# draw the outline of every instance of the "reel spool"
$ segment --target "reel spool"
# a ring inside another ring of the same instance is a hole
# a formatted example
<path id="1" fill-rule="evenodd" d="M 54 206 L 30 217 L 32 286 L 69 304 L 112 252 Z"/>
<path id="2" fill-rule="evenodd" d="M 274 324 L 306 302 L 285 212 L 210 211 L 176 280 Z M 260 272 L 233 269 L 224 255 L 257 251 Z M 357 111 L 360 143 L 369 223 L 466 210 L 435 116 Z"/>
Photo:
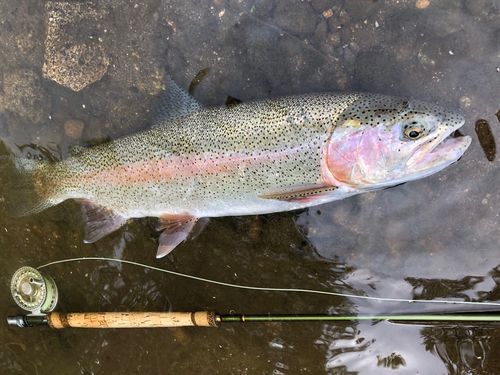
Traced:
<path id="1" fill-rule="evenodd" d="M 42 275 L 39 271 L 32 267 L 26 266 L 17 270 L 14 274 L 11 280 L 11 293 L 14 300 L 18 306 L 32 314 L 44 314 L 54 310 L 58 300 L 58 292 L 57 287 L 53 279 L 49 276 Z"/>

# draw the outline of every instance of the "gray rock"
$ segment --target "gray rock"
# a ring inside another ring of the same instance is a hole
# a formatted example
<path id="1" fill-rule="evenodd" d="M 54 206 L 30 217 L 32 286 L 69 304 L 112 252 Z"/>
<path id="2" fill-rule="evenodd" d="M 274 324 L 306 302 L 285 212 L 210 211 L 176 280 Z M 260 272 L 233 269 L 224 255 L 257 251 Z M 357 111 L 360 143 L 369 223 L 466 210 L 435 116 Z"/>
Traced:
<path id="1" fill-rule="evenodd" d="M 250 10 L 251 13 L 257 17 L 262 18 L 268 18 L 272 13 L 273 8 L 274 6 L 274 2 L 270 0 L 256 0 L 251 9 Z"/>
<path id="2" fill-rule="evenodd" d="M 500 3 L 495 0 L 465 0 L 464 3 L 465 8 L 471 15 L 476 16 L 487 16 L 496 13 L 497 17 L 500 10 Z"/>
<path id="3" fill-rule="evenodd" d="M 321 14 L 316 13 L 309 4 L 303 1 L 297 0 L 289 1 L 291 0 L 277 0 L 275 9 L 274 10 L 274 21 L 277 26 L 294 35 L 304 37 L 313 34 L 316 28 L 317 23 Z"/>
<path id="4" fill-rule="evenodd" d="M 349 15 L 353 20 L 355 22 L 364 20 L 375 14 L 377 10 L 381 8 L 381 4 L 376 1 L 372 0 L 357 0 L 353 1 L 345 1 L 344 5 L 344 9 Z"/>
<path id="5" fill-rule="evenodd" d="M 351 19 L 347 12 L 344 10 L 339 10 L 334 10 L 334 15 L 331 17 L 327 19 L 328 24 L 330 31 L 334 32 L 341 29 L 349 27 Z"/>

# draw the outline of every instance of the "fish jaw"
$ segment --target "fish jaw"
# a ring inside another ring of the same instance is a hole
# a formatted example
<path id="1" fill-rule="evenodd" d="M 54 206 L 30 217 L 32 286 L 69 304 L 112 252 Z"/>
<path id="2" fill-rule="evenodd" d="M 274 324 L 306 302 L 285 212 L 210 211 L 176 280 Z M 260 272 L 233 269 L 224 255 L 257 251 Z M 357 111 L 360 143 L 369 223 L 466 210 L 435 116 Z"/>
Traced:
<path id="1" fill-rule="evenodd" d="M 453 137 L 453 133 L 464 125 L 465 121 L 462 117 L 461 120 L 457 121 L 454 125 L 447 123 L 440 125 L 440 129 L 441 135 L 423 145 L 415 151 L 407 161 L 405 165 L 408 170 L 416 174 L 424 171 L 428 175 L 440 171 L 461 158 L 471 143 L 471 136 L 465 136 Z"/>

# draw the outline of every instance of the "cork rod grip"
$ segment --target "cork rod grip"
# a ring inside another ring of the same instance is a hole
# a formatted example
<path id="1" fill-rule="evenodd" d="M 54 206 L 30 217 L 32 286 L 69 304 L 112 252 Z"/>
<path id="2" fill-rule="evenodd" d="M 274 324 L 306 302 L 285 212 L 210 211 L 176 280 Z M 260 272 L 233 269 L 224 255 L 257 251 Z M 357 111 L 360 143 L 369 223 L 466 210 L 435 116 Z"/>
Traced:
<path id="1" fill-rule="evenodd" d="M 58 329 L 67 328 L 145 328 L 168 327 L 196 326 L 209 327 L 217 327 L 216 313 L 205 311 L 198 312 L 107 312 L 73 313 L 62 313 L 52 312 L 47 315 L 48 324 L 52 328 Z"/>

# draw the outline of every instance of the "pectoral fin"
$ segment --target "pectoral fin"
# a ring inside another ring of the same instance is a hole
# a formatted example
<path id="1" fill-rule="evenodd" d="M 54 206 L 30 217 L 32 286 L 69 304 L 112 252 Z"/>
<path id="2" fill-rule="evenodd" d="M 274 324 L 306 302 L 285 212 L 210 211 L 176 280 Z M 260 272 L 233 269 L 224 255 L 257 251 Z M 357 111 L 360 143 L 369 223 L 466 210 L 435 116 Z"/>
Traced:
<path id="1" fill-rule="evenodd" d="M 124 225 L 127 219 L 107 208 L 93 203 L 88 200 L 80 200 L 82 207 L 82 211 L 85 223 L 84 243 L 93 243 L 110 233 L 118 229 L 123 225 Z"/>
<path id="2" fill-rule="evenodd" d="M 166 256 L 178 245 L 186 239 L 194 227 L 198 219 L 194 217 L 185 215 L 168 215 L 160 218 L 159 228 L 162 232 L 159 239 L 159 245 L 156 257 L 159 258 Z"/>
<path id="3" fill-rule="evenodd" d="M 265 194 L 260 195 L 259 197 L 265 199 L 281 200 L 291 202 L 308 202 L 323 197 L 328 194 L 338 189 L 338 186 L 323 186 L 315 185 L 313 186 L 303 187 L 298 187 L 290 189 L 290 190 Z"/>

